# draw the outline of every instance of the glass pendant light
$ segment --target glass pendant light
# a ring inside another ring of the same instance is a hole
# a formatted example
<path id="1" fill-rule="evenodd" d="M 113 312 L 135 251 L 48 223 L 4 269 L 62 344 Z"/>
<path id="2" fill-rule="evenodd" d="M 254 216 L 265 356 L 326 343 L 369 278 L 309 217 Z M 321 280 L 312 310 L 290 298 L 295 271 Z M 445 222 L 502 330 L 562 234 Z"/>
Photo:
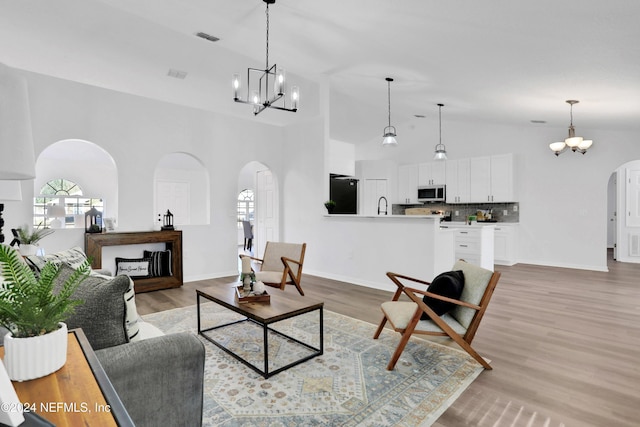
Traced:
<path id="1" fill-rule="evenodd" d="M 447 160 L 447 158 L 446 149 L 444 144 L 442 144 L 441 129 L 442 128 L 441 123 L 441 108 L 445 105 L 443 104 L 437 104 L 439 108 L 439 143 L 436 145 L 433 159 L 436 160 Z"/>
<path id="2" fill-rule="evenodd" d="M 391 117 L 390 94 L 390 83 L 394 80 L 388 76 L 385 80 L 386 80 L 388 84 L 388 126 L 384 128 L 383 135 L 383 139 L 382 146 L 390 146 L 392 147 L 397 146 L 396 131 L 395 127 L 391 126 Z"/>

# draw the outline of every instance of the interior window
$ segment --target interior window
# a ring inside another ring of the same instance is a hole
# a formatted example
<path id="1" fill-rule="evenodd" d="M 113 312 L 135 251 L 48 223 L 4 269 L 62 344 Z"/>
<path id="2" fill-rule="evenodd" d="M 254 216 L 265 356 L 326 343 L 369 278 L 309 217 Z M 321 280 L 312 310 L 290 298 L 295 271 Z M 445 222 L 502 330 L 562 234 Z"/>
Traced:
<path id="1" fill-rule="evenodd" d="M 88 197 L 84 195 L 82 189 L 77 183 L 63 178 L 47 181 L 40 190 L 40 194 L 34 198 L 34 206 L 33 227 L 44 228 L 50 227 L 54 228 L 77 227 L 84 227 L 84 214 L 93 207 L 104 213 L 104 204 L 102 198 L 98 198 Z"/>
<path id="2" fill-rule="evenodd" d="M 245 189 L 239 193 L 238 197 L 237 206 L 237 221 L 238 229 L 242 229 L 242 221 L 247 220 L 253 222 L 254 218 L 254 192 L 249 189 Z"/>

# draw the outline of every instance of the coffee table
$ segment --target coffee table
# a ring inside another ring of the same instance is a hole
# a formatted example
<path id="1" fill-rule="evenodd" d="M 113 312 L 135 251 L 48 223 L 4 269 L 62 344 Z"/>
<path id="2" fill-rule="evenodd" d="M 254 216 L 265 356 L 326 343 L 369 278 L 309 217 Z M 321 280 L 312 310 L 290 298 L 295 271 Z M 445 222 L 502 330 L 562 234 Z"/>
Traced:
<path id="1" fill-rule="evenodd" d="M 214 286 L 200 290 L 196 290 L 197 298 L 198 333 L 218 347 L 266 378 L 318 356 L 323 354 L 323 303 L 297 294 L 287 294 L 279 290 L 270 291 L 270 302 L 237 302 L 235 287 L 240 283 L 233 283 L 228 285 Z M 248 361 L 218 341 L 205 334 L 207 332 L 245 322 L 250 322 L 261 326 L 263 331 L 264 370 Z M 319 347 L 316 347 L 269 327 L 274 323 L 317 310 L 319 317 Z M 276 369 L 270 371 L 268 353 L 270 332 L 294 342 L 312 351 L 310 354 Z M 243 319 L 204 329 L 201 326 L 201 298 L 211 301 L 239 314 L 245 317 Z"/>

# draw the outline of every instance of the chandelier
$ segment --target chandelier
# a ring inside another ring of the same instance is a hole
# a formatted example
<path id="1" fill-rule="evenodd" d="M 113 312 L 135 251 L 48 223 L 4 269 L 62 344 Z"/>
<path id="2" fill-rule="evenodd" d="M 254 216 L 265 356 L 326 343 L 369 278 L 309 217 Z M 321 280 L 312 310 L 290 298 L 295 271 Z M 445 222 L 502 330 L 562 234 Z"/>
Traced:
<path id="1" fill-rule="evenodd" d="M 383 133 L 383 139 L 382 146 L 397 146 L 396 135 L 396 131 L 395 127 L 391 126 L 391 115 L 390 92 L 390 84 L 393 80 L 393 78 L 388 77 L 384 80 L 386 80 L 388 84 L 388 126 L 384 128 Z"/>
<path id="2" fill-rule="evenodd" d="M 295 112 L 297 111 L 299 99 L 299 90 L 297 86 L 292 86 L 290 94 L 290 107 L 287 107 L 285 97 L 286 92 L 285 81 L 286 74 L 284 69 L 278 68 L 276 64 L 269 66 L 269 5 L 274 4 L 276 0 L 263 0 L 266 4 L 266 62 L 265 69 L 247 68 L 247 96 L 246 100 L 241 99 L 239 95 L 239 91 L 242 85 L 239 74 L 234 74 L 232 83 L 234 92 L 234 101 L 253 105 L 253 112 L 256 116 L 267 108 L 272 108 L 280 110 Z M 280 105 L 274 105 L 277 101 Z"/>
<path id="3" fill-rule="evenodd" d="M 441 122 L 441 108 L 445 105 L 443 104 L 437 104 L 439 108 L 439 142 L 435 147 L 435 151 L 433 159 L 436 160 L 447 160 L 447 158 L 446 149 L 444 144 L 442 144 L 442 139 L 441 134 L 442 136 L 441 127 L 442 129 Z"/>
<path id="4" fill-rule="evenodd" d="M 585 154 L 592 145 L 594 141 L 583 139 L 583 137 L 575 136 L 575 129 L 572 122 L 573 118 L 572 109 L 574 104 L 580 103 L 578 100 L 565 100 L 570 106 L 570 125 L 568 131 L 568 137 L 562 142 L 555 142 L 548 145 L 557 157 L 569 147 L 574 152 L 578 152 Z"/>

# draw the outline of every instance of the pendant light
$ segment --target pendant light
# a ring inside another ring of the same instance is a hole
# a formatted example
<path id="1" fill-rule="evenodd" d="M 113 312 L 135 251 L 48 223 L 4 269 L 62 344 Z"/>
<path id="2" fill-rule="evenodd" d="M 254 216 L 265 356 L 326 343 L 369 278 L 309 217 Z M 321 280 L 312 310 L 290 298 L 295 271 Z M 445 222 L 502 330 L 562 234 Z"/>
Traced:
<path id="1" fill-rule="evenodd" d="M 562 142 L 555 142 L 548 145 L 557 157 L 568 147 L 574 152 L 579 152 L 582 154 L 586 153 L 593 143 L 593 140 L 585 140 L 583 137 L 575 136 L 575 129 L 572 122 L 573 116 L 572 111 L 573 105 L 580 102 L 577 100 L 569 100 L 565 101 L 570 105 L 570 125 L 568 131 L 568 137 Z"/>
<path id="2" fill-rule="evenodd" d="M 393 78 L 388 77 L 384 80 L 386 80 L 388 84 L 388 126 L 384 128 L 382 146 L 389 146 L 393 147 L 397 146 L 396 131 L 395 127 L 391 126 L 391 115 L 390 92 L 390 84 L 393 80 Z"/>
<path id="3" fill-rule="evenodd" d="M 286 74 L 284 69 L 278 68 L 276 64 L 269 66 L 269 4 L 275 4 L 275 0 L 263 0 L 266 5 L 266 63 L 264 69 L 247 68 L 247 96 L 245 100 L 241 99 L 239 92 L 242 85 L 240 75 L 234 74 L 232 82 L 235 103 L 236 102 L 253 105 L 253 114 L 257 115 L 266 109 L 269 108 L 292 112 L 297 112 L 299 102 L 300 94 L 298 86 L 292 86 L 290 93 L 290 104 L 286 105 L 286 86 L 285 84 Z M 251 79 L 254 75 L 253 84 Z M 274 91 L 270 94 L 271 89 Z"/>
<path id="4" fill-rule="evenodd" d="M 441 128 L 442 130 L 441 121 L 441 109 L 445 104 L 437 104 L 439 108 L 439 143 L 436 145 L 433 160 L 447 160 L 447 155 L 445 146 L 442 142 L 442 135 Z"/>

